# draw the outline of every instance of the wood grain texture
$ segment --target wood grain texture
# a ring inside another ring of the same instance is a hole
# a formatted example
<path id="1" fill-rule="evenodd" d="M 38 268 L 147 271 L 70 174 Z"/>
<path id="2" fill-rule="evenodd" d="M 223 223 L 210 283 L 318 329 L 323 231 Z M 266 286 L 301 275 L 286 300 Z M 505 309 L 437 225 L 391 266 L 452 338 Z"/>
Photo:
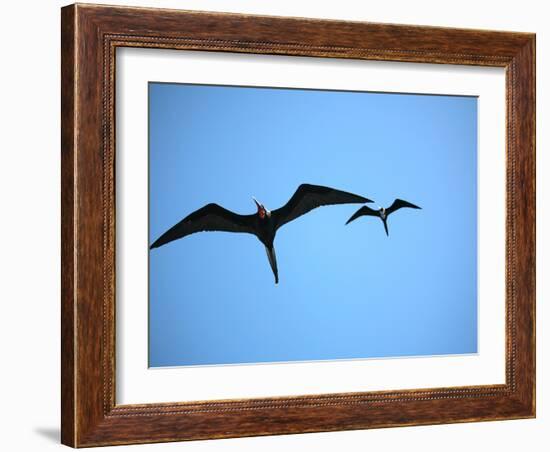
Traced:
<path id="1" fill-rule="evenodd" d="M 74 318 L 76 311 L 74 304 L 74 252 L 75 248 L 74 233 L 74 191 L 75 123 L 74 89 L 75 75 L 75 65 L 74 52 L 75 46 L 74 31 L 74 8 L 62 9 L 61 50 L 61 70 L 62 74 L 61 87 L 62 96 L 61 101 L 62 120 L 61 141 L 61 217 L 61 250 L 62 264 L 61 279 L 61 300 L 62 304 L 61 315 L 61 388 L 62 392 L 61 407 L 63 418 L 61 429 L 61 439 L 64 444 L 75 444 L 75 428 L 74 430 L 76 388 L 74 384 L 75 369 L 74 354 L 75 325 Z"/>
<path id="2" fill-rule="evenodd" d="M 62 443 L 75 447 L 369 428 L 534 417 L 535 408 L 535 36 L 531 34 L 319 20 L 88 5 L 77 4 L 62 9 L 62 415 Z M 507 142 L 506 269 L 506 385 L 444 388 L 208 402 L 174 403 L 120 406 L 115 404 L 115 128 L 114 99 L 116 48 L 125 46 L 227 52 L 255 53 L 412 62 L 506 67 Z"/>

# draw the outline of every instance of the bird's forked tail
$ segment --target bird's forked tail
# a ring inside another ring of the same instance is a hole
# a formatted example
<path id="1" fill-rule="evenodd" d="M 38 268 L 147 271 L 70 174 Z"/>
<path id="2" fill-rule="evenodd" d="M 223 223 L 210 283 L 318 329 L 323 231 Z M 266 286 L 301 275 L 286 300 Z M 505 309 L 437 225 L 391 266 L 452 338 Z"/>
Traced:
<path id="1" fill-rule="evenodd" d="M 389 236 L 389 234 L 387 222 L 387 217 L 386 219 L 382 219 L 385 231 L 387 236 Z"/>
<path id="2" fill-rule="evenodd" d="M 274 247 L 268 248 L 267 246 L 265 247 L 267 256 L 272 270 L 275 278 L 275 284 L 278 284 L 279 280 L 278 275 L 278 271 L 276 257 Z"/>

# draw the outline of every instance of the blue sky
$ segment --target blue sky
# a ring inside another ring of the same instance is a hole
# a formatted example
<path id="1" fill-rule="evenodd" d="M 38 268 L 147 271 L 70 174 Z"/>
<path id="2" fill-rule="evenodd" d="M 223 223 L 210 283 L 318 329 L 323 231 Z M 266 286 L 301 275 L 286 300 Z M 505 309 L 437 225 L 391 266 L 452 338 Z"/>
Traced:
<path id="1" fill-rule="evenodd" d="M 360 205 L 322 207 L 280 228 L 275 239 L 280 281 L 276 286 L 263 246 L 253 235 L 218 232 L 197 233 L 149 252 L 149 366 L 171 366 L 319 360 L 471 353 L 477 352 L 477 98 L 465 97 L 149 83 L 149 243 L 193 211 L 212 201 L 241 214 L 255 213 L 252 195 L 273 210 L 285 204 L 301 182 L 324 185 L 363 195 L 386 207 L 398 197 L 419 205 L 423 210 L 401 209 L 388 218 L 390 237 L 386 237 L 381 220 L 365 216 L 347 226 L 343 225 Z"/>

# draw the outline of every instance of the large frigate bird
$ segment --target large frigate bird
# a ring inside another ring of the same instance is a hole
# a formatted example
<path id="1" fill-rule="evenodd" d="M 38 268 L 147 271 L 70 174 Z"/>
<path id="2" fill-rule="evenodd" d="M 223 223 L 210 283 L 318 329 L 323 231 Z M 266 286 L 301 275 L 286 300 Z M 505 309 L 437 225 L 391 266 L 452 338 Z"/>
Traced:
<path id="1" fill-rule="evenodd" d="M 208 204 L 192 213 L 169 229 L 156 240 L 149 248 L 154 249 L 170 242 L 201 231 L 221 231 L 253 234 L 263 243 L 277 284 L 279 279 L 274 245 L 274 241 L 277 230 L 283 225 L 320 206 L 353 203 L 367 203 L 372 201 L 361 196 L 327 187 L 307 184 L 301 184 L 286 204 L 278 209 L 271 211 L 253 197 L 257 210 L 256 214 L 244 215 L 238 214 L 228 210 L 215 203 Z"/>
<path id="2" fill-rule="evenodd" d="M 420 209 L 422 208 L 406 201 L 399 199 L 395 199 L 391 206 L 387 208 L 380 207 L 377 211 L 367 206 L 363 206 L 352 215 L 346 223 L 346 225 L 358 218 L 362 216 L 373 216 L 378 217 L 382 220 L 386 234 L 389 236 L 388 228 L 387 223 L 387 219 L 389 215 L 399 209 L 404 207 L 416 209 Z"/>

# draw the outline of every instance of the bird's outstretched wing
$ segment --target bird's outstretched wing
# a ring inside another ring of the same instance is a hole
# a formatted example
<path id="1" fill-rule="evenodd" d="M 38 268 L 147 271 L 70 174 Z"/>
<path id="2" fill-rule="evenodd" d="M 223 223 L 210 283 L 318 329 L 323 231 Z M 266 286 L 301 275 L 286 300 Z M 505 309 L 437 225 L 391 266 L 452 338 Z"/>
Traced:
<path id="1" fill-rule="evenodd" d="M 404 207 L 417 209 L 421 209 L 422 208 L 406 201 L 399 199 L 395 199 L 391 206 L 386 209 L 387 216 L 388 215 L 399 209 Z"/>
<path id="2" fill-rule="evenodd" d="M 378 211 L 371 208 L 367 206 L 363 206 L 357 210 L 348 220 L 346 223 L 346 225 L 358 218 L 362 216 L 374 216 L 379 217 L 380 215 Z"/>
<path id="3" fill-rule="evenodd" d="M 301 184 L 294 194 L 286 204 L 282 207 L 273 211 L 272 214 L 277 228 L 320 206 L 339 204 L 356 203 L 367 203 L 372 201 L 361 196 L 327 187 L 307 184 Z"/>
<path id="4" fill-rule="evenodd" d="M 194 233 L 204 231 L 221 231 L 232 232 L 253 233 L 254 215 L 241 215 L 230 211 L 212 202 L 192 213 L 161 235 L 150 247 L 152 249 Z"/>

